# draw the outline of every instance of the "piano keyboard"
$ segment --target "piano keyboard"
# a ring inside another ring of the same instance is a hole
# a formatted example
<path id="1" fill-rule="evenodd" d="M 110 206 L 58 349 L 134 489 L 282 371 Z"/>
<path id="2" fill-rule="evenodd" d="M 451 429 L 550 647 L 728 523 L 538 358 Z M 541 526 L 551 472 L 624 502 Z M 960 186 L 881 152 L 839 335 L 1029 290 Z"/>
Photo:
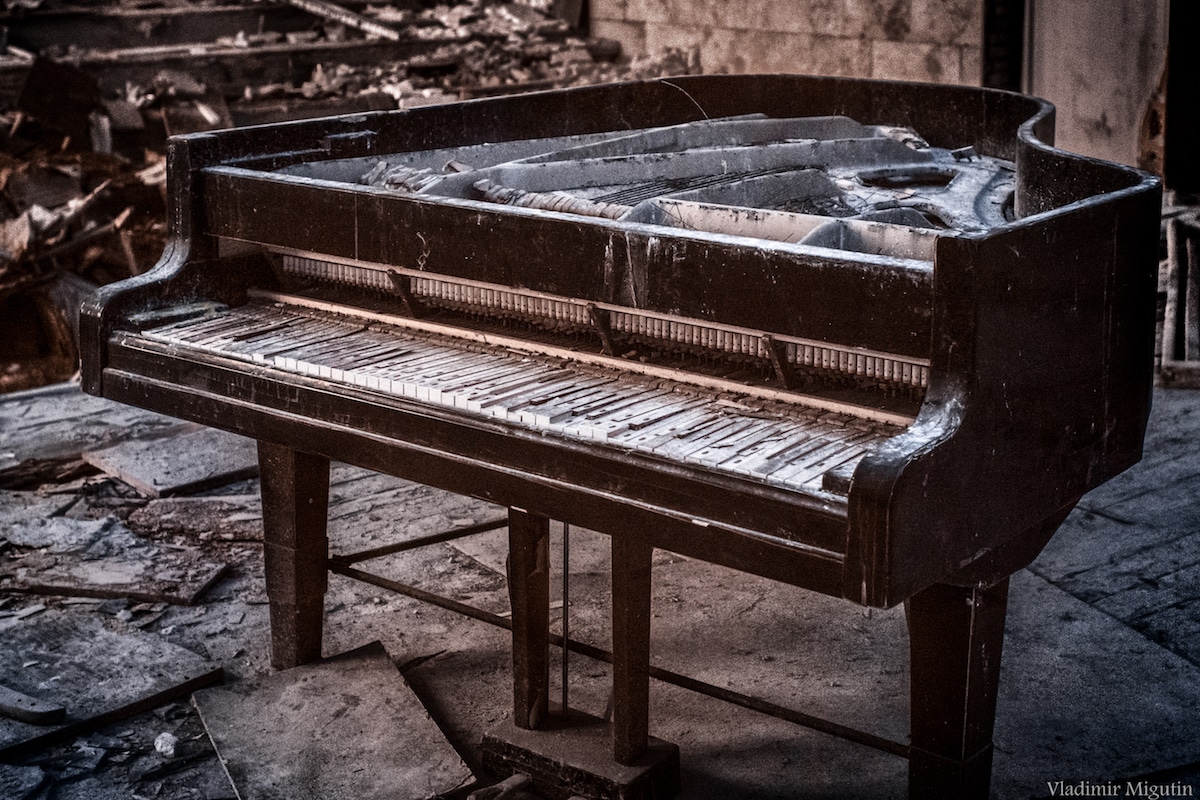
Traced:
<path id="1" fill-rule="evenodd" d="M 284 304 L 258 301 L 143 330 L 139 335 L 151 341 L 259 365 L 506 422 L 527 429 L 742 476 L 785 488 L 821 489 L 825 472 L 857 462 L 874 444 L 901 431 L 908 420 L 864 417 L 843 411 L 706 390 L 677 380 L 657 379 L 623 370 L 426 334 L 365 319 Z"/>

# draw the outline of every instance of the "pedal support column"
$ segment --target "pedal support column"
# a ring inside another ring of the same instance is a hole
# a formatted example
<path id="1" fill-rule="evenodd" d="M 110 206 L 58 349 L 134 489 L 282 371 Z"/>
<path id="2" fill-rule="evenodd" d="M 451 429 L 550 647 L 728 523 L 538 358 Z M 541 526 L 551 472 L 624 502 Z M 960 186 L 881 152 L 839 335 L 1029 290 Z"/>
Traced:
<path id="1" fill-rule="evenodd" d="M 643 540 L 630 536 L 614 535 L 612 539 L 612 631 L 613 669 L 613 734 L 614 758 L 619 764 L 632 765 L 646 754 L 648 737 L 650 611 L 652 546 Z"/>
<path id="2" fill-rule="evenodd" d="M 519 509 L 509 508 L 509 588 L 512 613 L 514 692 L 514 724 L 521 729 L 540 729 L 549 714 L 549 518 Z"/>

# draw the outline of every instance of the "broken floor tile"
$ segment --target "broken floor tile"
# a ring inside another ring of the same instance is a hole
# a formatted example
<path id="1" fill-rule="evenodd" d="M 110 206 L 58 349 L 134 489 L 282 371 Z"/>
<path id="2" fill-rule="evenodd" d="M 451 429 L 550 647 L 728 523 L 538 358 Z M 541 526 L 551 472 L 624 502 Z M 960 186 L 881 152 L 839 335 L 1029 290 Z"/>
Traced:
<path id="1" fill-rule="evenodd" d="M 226 572 L 227 564 L 209 561 L 198 548 L 167 547 L 136 536 L 122 522 L 111 517 L 100 520 L 78 520 L 62 517 L 15 523 L 4 535 L 12 544 L 35 550 L 7 551 L 0 555 L 0 590 L 57 595 L 110 598 L 126 598 L 142 601 L 192 605 Z"/>
<path id="2" fill-rule="evenodd" d="M 0 717 L 0 758 L 68 737 L 159 705 L 221 680 L 222 670 L 197 654 L 172 644 L 158 636 L 137 632 L 120 633 L 109 630 L 96 617 L 54 612 L 23 621 L 0 620 L 0 628 L 5 646 L 0 648 L 0 673 L 8 686 L 27 695 L 65 706 L 66 722 L 54 726 L 35 725 Z"/>
<path id="3" fill-rule="evenodd" d="M 130 527 L 143 535 L 162 536 L 179 536 L 200 540 L 216 539 L 226 541 L 262 541 L 262 519 L 261 504 L 258 495 L 236 496 L 174 497 L 153 500 L 131 514 L 127 520 Z"/>
<path id="4" fill-rule="evenodd" d="M 473 775 L 430 717 L 378 641 L 344 654 L 255 680 L 196 693 L 192 699 L 242 800 L 376 800 L 423 800 L 441 795 L 473 781 Z"/>
<path id="5" fill-rule="evenodd" d="M 2 535 L 9 541 L 16 546 L 45 549 L 47 553 L 55 554 L 85 551 L 100 540 L 113 525 L 113 520 L 79 520 L 60 517 L 34 517 L 11 523 Z"/>
<path id="6" fill-rule="evenodd" d="M 162 438 L 130 440 L 108 448 L 83 453 L 83 458 L 101 470 L 129 484 L 152 498 L 191 493 L 254 476 L 258 468 L 256 444 L 252 439 L 212 429 L 189 426 Z"/>

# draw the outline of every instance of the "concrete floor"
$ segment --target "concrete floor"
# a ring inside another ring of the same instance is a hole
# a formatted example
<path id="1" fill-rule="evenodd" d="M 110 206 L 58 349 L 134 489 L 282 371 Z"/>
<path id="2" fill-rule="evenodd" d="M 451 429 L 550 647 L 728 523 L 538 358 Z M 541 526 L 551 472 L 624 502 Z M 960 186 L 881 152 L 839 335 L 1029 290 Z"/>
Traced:
<path id="1" fill-rule="evenodd" d="M 1050 797 L 1052 782 L 1102 784 L 1142 779 L 1195 794 L 1200 788 L 1200 559 L 1200 464 L 1193 443 L 1200 439 L 1200 392 L 1159 390 L 1143 463 L 1087 496 L 1036 562 L 1013 578 L 997 723 L 993 795 L 998 800 Z M 867 613 L 858 607 L 659 551 L 655 561 L 652 650 L 658 666 L 901 741 L 907 736 L 907 644 L 902 610 Z M 903 759 L 654 681 L 651 733 L 682 748 L 683 798 L 903 798 L 906 790 Z M 505 719 L 511 693 L 507 631 L 334 575 L 327 601 L 326 654 L 340 653 L 378 638 L 467 764 L 477 768 L 479 736 Z M 165 729 L 205 746 L 204 732 L 188 705 L 176 703 L 0 767 L 0 781 L 41 769 L 42 785 L 24 798 L 170 797 L 215 800 L 234 796 L 210 751 L 171 771 L 148 769 L 162 759 L 149 743 Z M 233 683 L 268 672 L 266 618 L 257 543 L 208 538 L 204 545 L 236 566 L 195 608 L 171 606 L 142 628 L 221 664 Z M 335 472 L 330 535 L 336 553 L 485 519 L 497 509 L 347 467 Z M 0 470 L 34 455 L 77 452 L 113 437 L 162 432 L 165 420 L 82 396 L 69 386 L 0 399 Z M 503 534 L 489 533 L 371 562 L 373 570 L 501 614 L 506 608 Z M 607 646 L 607 539 L 587 531 L 571 531 L 571 637 Z M 599 715 L 607 702 L 607 666 L 579 656 L 571 656 L 570 705 Z M 100 607 L 45 597 L 0 594 L 0 632 L 23 622 L 16 613 L 37 603 L 48 606 L 44 614 L 106 614 Z M 254 518 L 252 483 L 224 490 L 248 508 L 237 519 Z M 79 769 L 78 752 L 106 752 Z M 0 504 L 17 502 L 17 493 L 4 492 Z"/>

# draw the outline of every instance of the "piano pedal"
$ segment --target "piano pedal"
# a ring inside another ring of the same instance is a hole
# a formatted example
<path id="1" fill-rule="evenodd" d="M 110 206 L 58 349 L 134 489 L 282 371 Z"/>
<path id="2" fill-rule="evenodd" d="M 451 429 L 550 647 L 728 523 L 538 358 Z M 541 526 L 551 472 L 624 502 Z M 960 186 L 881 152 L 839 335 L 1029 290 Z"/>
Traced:
<path id="1" fill-rule="evenodd" d="M 530 776 L 538 794 L 551 800 L 566 800 L 577 796 L 594 800 L 665 800 L 676 795 L 681 787 L 678 745 L 649 736 L 647 751 L 633 766 L 618 764 L 612 757 L 612 723 L 571 708 L 565 718 L 555 705 L 543 727 L 537 730 L 519 729 L 510 720 L 482 737 L 483 768 L 498 778 L 520 773 Z"/>

